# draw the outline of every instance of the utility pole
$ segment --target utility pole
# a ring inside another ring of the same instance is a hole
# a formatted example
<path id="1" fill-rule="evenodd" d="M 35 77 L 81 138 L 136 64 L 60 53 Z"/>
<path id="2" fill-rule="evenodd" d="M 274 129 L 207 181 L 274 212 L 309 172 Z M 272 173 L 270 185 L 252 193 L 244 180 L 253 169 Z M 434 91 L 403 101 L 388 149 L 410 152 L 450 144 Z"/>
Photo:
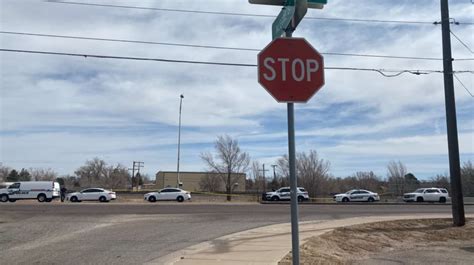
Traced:
<path id="1" fill-rule="evenodd" d="M 131 190 L 133 191 L 134 182 L 134 178 L 135 174 L 134 176 L 135 168 L 135 161 L 133 161 L 133 166 L 132 168 L 128 168 L 128 170 L 132 170 L 131 181 Z"/>
<path id="2" fill-rule="evenodd" d="M 267 169 L 266 171 L 265 166 L 265 164 L 262 165 L 263 169 L 258 171 L 262 171 L 263 173 L 263 191 L 265 194 L 266 190 L 266 181 L 265 172 L 269 170 Z"/>
<path id="3" fill-rule="evenodd" d="M 137 166 L 136 165 L 137 169 L 137 173 L 140 173 L 140 168 L 143 168 L 144 166 L 144 162 L 138 161 L 134 161 L 134 162 Z"/>
<path id="4" fill-rule="evenodd" d="M 442 35 L 443 58 L 444 78 L 445 102 L 446 113 L 447 131 L 449 156 L 450 176 L 452 199 L 452 204 L 453 226 L 461 226 L 465 225 L 465 217 L 462 190 L 459 151 L 457 125 L 455 101 L 453 78 L 453 74 L 451 46 L 451 36 L 448 0 L 441 0 L 441 13 Z"/>
<path id="5" fill-rule="evenodd" d="M 133 191 L 134 184 L 133 182 L 135 178 L 135 169 L 137 169 L 137 173 L 139 174 L 140 170 L 140 168 L 144 167 L 144 162 L 138 161 L 133 161 L 132 174 L 132 191 Z M 137 189 L 139 185 L 138 180 L 136 180 L 137 184 Z M 130 169 L 131 168 L 127 169 L 130 170 Z"/>
<path id="6" fill-rule="evenodd" d="M 273 178 L 275 182 L 276 184 L 277 182 L 276 173 L 276 169 L 277 165 L 271 165 L 271 166 L 273 169 Z"/>

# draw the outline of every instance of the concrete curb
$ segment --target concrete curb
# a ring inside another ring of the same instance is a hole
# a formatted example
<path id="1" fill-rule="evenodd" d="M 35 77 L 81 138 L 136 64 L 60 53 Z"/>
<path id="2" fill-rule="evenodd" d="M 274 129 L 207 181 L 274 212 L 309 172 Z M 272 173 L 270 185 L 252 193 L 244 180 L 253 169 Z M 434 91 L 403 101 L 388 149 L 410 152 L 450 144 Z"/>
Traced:
<path id="1" fill-rule="evenodd" d="M 283 223 L 253 229 L 228 235 L 209 241 L 198 244 L 170 254 L 151 261 L 145 264 L 188 265 L 201 265 L 228 264 L 232 265 L 253 264 L 257 265 L 264 264 L 277 264 L 285 255 L 291 251 L 291 227 L 290 223 Z M 432 214 L 430 215 L 404 215 L 373 217 L 361 217 L 333 220 L 328 220 L 301 222 L 299 226 L 300 236 L 300 244 L 304 244 L 308 238 L 321 235 L 336 228 L 341 227 L 374 222 L 413 219 L 446 218 L 451 218 L 452 216 L 448 214 Z M 469 215 L 469 217 L 474 217 L 474 215 Z"/>
<path id="2" fill-rule="evenodd" d="M 417 202 L 408 202 L 410 203 L 404 202 L 371 202 L 373 203 L 367 202 L 350 202 L 346 203 L 326 202 L 303 202 L 297 204 L 300 205 L 339 205 L 343 206 L 352 205 L 371 205 L 375 206 L 380 205 L 386 206 L 384 205 L 402 205 L 411 206 L 428 205 L 432 206 L 433 205 L 442 205 L 449 206 L 453 205 L 449 202 L 445 203 L 432 202 L 434 203 L 426 202 L 419 203 Z M 259 203 L 261 204 L 266 205 L 290 205 L 289 201 L 263 201 Z M 464 203 L 465 207 L 467 205 L 474 205 L 474 203 Z"/>

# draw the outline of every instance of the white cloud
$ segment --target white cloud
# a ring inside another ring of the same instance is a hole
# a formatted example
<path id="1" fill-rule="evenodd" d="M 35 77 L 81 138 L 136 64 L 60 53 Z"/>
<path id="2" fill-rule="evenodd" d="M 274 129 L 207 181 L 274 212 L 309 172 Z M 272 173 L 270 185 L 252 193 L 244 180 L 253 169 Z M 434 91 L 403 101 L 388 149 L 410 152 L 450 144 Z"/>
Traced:
<path id="1" fill-rule="evenodd" d="M 227 133 L 239 137 L 252 156 L 268 163 L 286 151 L 286 112 L 284 104 L 277 104 L 257 82 L 257 69 L 252 67 L 222 67 L 184 64 L 20 54 L 1 52 L 0 57 L 1 161 L 13 167 L 28 167 L 35 161 L 42 165 L 70 173 L 87 159 L 97 156 L 123 163 L 141 157 L 150 167 L 150 173 L 161 168 L 172 170 L 175 159 L 176 127 L 178 120 L 179 95 L 183 92 L 183 142 L 186 149 L 185 170 L 202 170 L 199 152 L 211 149 L 215 136 Z M 318 149 L 333 162 L 333 172 L 344 174 L 356 167 L 343 166 L 353 154 L 383 155 L 396 160 L 402 154 L 411 154 L 421 161 L 424 156 L 445 155 L 444 87 L 441 74 L 415 75 L 406 74 L 393 78 L 385 78 L 377 73 L 327 70 L 325 87 L 307 104 L 296 106 L 297 136 L 300 150 Z M 1 4 L 1 30 L 38 33 L 250 48 L 263 48 L 270 40 L 272 18 L 247 17 L 78 6 L 30 1 L 3 0 Z M 362 53 L 441 58 L 440 26 L 432 25 L 393 25 L 340 22 L 305 19 L 300 25 L 294 36 L 304 36 L 321 52 Z M 256 64 L 256 52 L 190 48 L 181 47 L 19 36 L 0 34 L 1 48 L 10 48 L 186 60 L 196 60 Z M 365 1 L 333 0 L 322 10 L 310 10 L 307 16 L 434 21 L 439 19 L 439 5 L 430 1 Z M 277 14 L 281 8 L 249 4 L 245 1 L 207 1 L 140 1 L 139 6 L 267 14 Z M 356 67 L 386 69 L 442 69 L 442 61 L 395 60 L 336 56 L 325 56 L 325 66 Z M 458 108 L 461 149 L 464 154 L 472 154 L 472 98 L 455 83 Z M 458 21 L 470 21 L 474 6 L 461 1 L 451 1 L 451 12 Z M 472 27 L 452 25 L 452 30 L 472 47 Z M 453 54 L 455 58 L 471 58 L 471 54 L 453 38 Z M 428 174 L 427 168 L 434 172 L 439 161 L 414 162 L 415 166 Z M 357 168 L 383 168 L 386 160 L 373 164 L 360 161 Z M 455 70 L 472 69 L 472 61 L 455 61 Z M 471 76 L 458 74 L 469 87 L 473 86 Z M 129 1 L 102 1 L 106 3 L 130 5 Z"/>

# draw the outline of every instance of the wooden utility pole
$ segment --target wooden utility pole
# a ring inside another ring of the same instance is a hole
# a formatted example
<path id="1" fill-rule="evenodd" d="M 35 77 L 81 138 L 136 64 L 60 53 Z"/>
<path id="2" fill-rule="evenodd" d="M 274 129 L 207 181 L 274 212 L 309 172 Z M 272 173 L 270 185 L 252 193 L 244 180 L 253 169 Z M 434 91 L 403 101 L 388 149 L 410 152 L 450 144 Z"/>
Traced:
<path id="1" fill-rule="evenodd" d="M 453 224 L 455 226 L 461 226 L 465 225 L 465 216 L 462 190 L 461 177 L 458 137 L 456 113 L 454 89 L 451 45 L 450 34 L 450 20 L 449 15 L 448 0 L 441 0 L 441 13 L 442 35 L 443 58 L 444 78 L 445 101 L 446 113 L 447 130 L 449 157 L 450 174 L 452 206 Z"/>

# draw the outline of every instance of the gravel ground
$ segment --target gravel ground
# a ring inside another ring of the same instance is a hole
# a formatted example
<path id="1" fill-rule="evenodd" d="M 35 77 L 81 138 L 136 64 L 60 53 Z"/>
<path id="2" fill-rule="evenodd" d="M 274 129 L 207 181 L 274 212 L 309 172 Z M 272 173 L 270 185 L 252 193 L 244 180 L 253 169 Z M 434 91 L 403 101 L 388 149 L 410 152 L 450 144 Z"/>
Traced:
<path id="1" fill-rule="evenodd" d="M 311 237 L 300 249 L 300 264 L 473 264 L 474 256 L 474 220 L 469 220 L 464 227 L 452 227 L 452 219 L 428 219 L 424 220 L 410 220 L 382 222 L 339 228 L 318 237 Z M 291 252 L 278 264 L 283 265 L 291 264 Z"/>

